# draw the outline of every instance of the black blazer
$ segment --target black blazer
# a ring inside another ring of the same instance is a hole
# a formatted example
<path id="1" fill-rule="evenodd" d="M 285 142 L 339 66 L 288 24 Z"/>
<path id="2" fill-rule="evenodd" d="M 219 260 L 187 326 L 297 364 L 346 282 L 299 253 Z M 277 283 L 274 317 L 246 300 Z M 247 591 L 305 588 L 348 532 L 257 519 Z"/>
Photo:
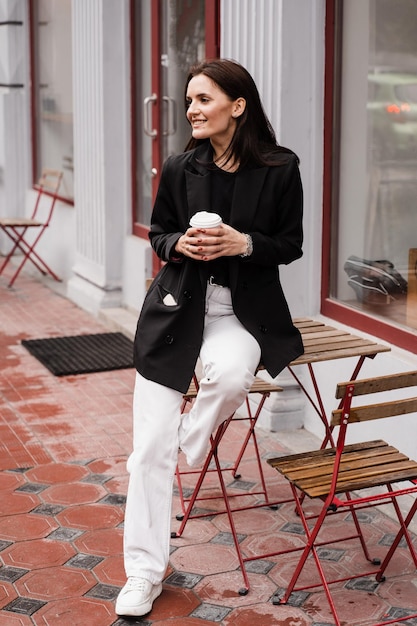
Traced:
<path id="1" fill-rule="evenodd" d="M 204 144 L 191 151 L 168 158 L 164 165 L 152 217 L 150 239 L 153 249 L 162 260 L 167 262 L 154 280 L 147 294 L 139 317 L 134 346 L 134 361 L 136 369 L 146 378 L 182 392 L 187 391 L 199 355 L 204 325 L 206 280 L 202 261 L 196 261 L 186 257 L 175 258 L 174 247 L 178 239 L 189 228 L 189 219 L 195 212 L 215 210 L 210 204 L 210 172 L 203 164 L 211 160 L 211 151 L 209 145 Z M 250 257 L 228 257 L 230 284 L 234 312 L 241 322 L 260 344 L 262 364 L 273 377 L 304 351 L 300 333 L 293 325 L 288 307 L 280 282 L 278 265 L 289 263 L 302 256 L 302 188 L 296 156 L 282 152 L 282 165 L 247 169 L 237 174 L 229 224 L 239 231 L 252 234 L 253 252 Z M 168 307 L 162 300 L 170 293 L 177 304 Z"/>

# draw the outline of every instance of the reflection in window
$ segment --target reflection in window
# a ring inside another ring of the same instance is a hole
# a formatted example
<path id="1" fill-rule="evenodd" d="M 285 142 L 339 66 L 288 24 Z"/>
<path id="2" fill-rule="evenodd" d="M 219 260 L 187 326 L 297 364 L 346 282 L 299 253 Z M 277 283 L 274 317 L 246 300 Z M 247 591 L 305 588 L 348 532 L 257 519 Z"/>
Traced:
<path id="1" fill-rule="evenodd" d="M 184 105 L 184 87 L 190 66 L 205 57 L 206 26 L 205 22 L 206 0 L 167 0 L 161 3 L 157 19 L 152 14 L 152 5 L 150 0 L 143 0 L 133 3 L 134 37 L 135 99 L 135 143 L 136 177 L 134 182 L 135 190 L 135 222 L 149 227 L 153 202 L 153 182 L 161 166 L 152 168 L 152 163 L 162 164 L 169 155 L 181 153 L 187 144 L 190 133 L 190 128 L 185 116 Z M 153 116 L 153 106 L 156 101 L 159 105 L 160 118 L 156 121 Z M 159 43 L 158 54 L 155 53 L 155 42 Z"/>
<path id="2" fill-rule="evenodd" d="M 190 136 L 190 127 L 185 115 L 184 102 L 184 86 L 191 66 L 202 60 L 205 55 L 205 0 L 172 0 L 164 4 L 162 28 L 162 44 L 163 50 L 161 68 L 162 87 L 164 94 L 164 103 L 162 115 L 162 156 L 163 160 L 169 155 L 183 152 Z"/>
<path id="3" fill-rule="evenodd" d="M 152 81 L 152 33 L 151 4 L 150 0 L 143 0 L 139 3 L 134 1 L 132 5 L 134 24 L 134 56 L 132 62 L 135 69 L 134 94 L 134 133 L 136 170 L 134 183 L 135 195 L 134 199 L 135 207 L 135 222 L 149 226 L 152 207 L 152 155 L 154 127 L 152 117 L 153 96 Z"/>
<path id="4" fill-rule="evenodd" d="M 71 0 L 33 0 L 33 7 L 34 72 L 35 82 L 35 114 L 36 176 L 38 178 L 43 167 L 58 169 L 64 172 L 61 195 L 69 199 L 73 198 L 73 118 L 72 85 Z"/>
<path id="5" fill-rule="evenodd" d="M 343 44 L 339 77 L 341 83 L 338 212 L 333 228 L 332 297 L 348 305 L 402 326 L 417 328 L 417 300 L 415 275 L 417 256 L 417 40 L 417 0 L 350 0 L 343 3 Z"/>

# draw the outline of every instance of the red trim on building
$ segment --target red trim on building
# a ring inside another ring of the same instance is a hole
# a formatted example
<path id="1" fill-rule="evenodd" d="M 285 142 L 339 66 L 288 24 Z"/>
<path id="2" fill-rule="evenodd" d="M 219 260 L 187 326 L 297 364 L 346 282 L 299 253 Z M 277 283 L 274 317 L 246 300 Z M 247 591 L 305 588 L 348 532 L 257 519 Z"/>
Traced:
<path id="1" fill-rule="evenodd" d="M 135 147 L 135 139 L 137 132 L 137 119 L 136 115 L 137 103 L 136 82 L 135 73 L 136 69 L 135 58 L 135 4 L 134 0 L 130 0 L 129 11 L 130 26 L 129 30 L 130 62 L 130 101 L 131 109 L 130 113 L 131 135 L 131 153 L 130 157 L 131 165 L 131 216 L 133 227 L 133 234 L 137 234 L 135 230 L 137 187 L 136 173 L 137 165 L 137 155 Z"/>
<path id="2" fill-rule="evenodd" d="M 162 164 L 161 133 L 161 98 L 159 95 L 163 93 L 162 86 L 162 77 L 160 69 L 161 65 L 161 17 L 162 13 L 161 0 L 152 0 L 151 11 L 151 27 L 152 31 L 151 52 L 151 75 L 152 93 L 158 96 L 152 107 L 152 128 L 157 130 L 156 136 L 152 138 L 152 168 L 155 168 L 157 173 L 152 179 L 152 188 L 153 198 L 155 198 L 159 183 Z"/>
<path id="3" fill-rule="evenodd" d="M 29 26 L 28 30 L 29 34 L 29 62 L 30 84 L 30 96 L 31 144 L 32 168 L 32 185 L 36 183 L 38 177 L 37 172 L 37 143 L 36 120 L 36 115 L 35 64 L 35 44 L 34 21 L 34 11 L 33 0 L 29 0 L 28 7 L 28 12 Z"/>
<path id="4" fill-rule="evenodd" d="M 321 288 L 321 298 L 322 306 L 329 293 L 330 283 L 330 273 L 329 275 L 330 261 L 331 231 L 331 215 L 333 180 L 333 170 L 332 166 L 333 158 L 333 94 L 334 72 L 334 51 L 335 29 L 335 13 L 334 0 L 326 0 L 325 48 L 325 67 L 324 90 L 324 152 L 323 175 L 323 221 L 322 244 L 322 265 Z"/>
<path id="5" fill-rule="evenodd" d="M 341 15 L 342 3 L 337 0 L 326 0 L 325 64 L 324 111 L 324 156 L 322 258 L 321 295 L 321 314 L 347 325 L 382 339 L 394 345 L 417 354 L 417 333 L 398 327 L 332 299 L 331 270 L 332 246 L 337 244 L 337 221 L 332 213 L 332 209 L 338 206 L 338 191 L 339 187 L 337 158 L 338 158 L 339 131 L 340 81 L 335 80 L 335 72 L 340 73 L 340 54 L 342 42 L 342 24 Z"/>
<path id="6" fill-rule="evenodd" d="M 387 323 L 380 319 L 356 310 L 333 300 L 327 298 L 322 305 L 322 313 L 328 317 L 366 333 L 381 338 L 387 342 L 413 353 L 417 354 L 417 333 L 400 328 Z"/>
<path id="7" fill-rule="evenodd" d="M 220 56 L 220 15 L 219 0 L 206 0 L 205 7 L 206 45 L 205 49 L 206 53 L 206 58 L 216 58 Z"/>

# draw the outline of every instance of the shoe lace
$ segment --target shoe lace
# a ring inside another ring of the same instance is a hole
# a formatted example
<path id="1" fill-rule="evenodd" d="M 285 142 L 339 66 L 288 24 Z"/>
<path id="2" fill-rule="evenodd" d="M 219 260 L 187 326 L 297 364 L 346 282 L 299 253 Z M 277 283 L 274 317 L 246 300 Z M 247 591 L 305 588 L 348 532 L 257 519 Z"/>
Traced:
<path id="1" fill-rule="evenodd" d="M 134 590 L 139 591 L 143 591 L 145 590 L 145 586 L 147 581 L 145 579 L 138 577 L 129 577 L 127 582 L 126 589 L 127 590 L 129 591 Z"/>

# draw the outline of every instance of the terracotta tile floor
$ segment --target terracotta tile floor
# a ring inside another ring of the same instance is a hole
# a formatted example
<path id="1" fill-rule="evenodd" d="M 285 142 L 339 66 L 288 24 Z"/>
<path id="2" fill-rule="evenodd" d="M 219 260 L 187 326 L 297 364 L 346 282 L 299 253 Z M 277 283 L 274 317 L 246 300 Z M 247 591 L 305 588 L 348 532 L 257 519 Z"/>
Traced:
<path id="1" fill-rule="evenodd" d="M 289 606 L 273 606 L 271 598 L 284 587 L 294 562 L 294 556 L 257 560 L 247 565 L 252 590 L 244 598 L 236 593 L 243 583 L 225 514 L 189 521 L 182 537 L 172 540 L 171 562 L 164 584 L 164 591 L 147 617 L 128 621 L 115 616 L 113 602 L 124 580 L 122 556 L 123 509 L 127 484 L 125 462 L 131 446 L 131 406 L 134 370 L 55 378 L 20 345 L 22 339 L 108 331 L 107 327 L 39 281 L 23 274 L 11 290 L 6 287 L 8 277 L 0 277 L 0 626 L 120 626 L 135 623 L 163 626 L 201 626 L 212 624 L 227 626 L 327 626 L 333 623 L 323 592 L 297 593 Z M 417 573 L 406 549 L 401 547 L 383 585 L 367 578 L 335 589 L 334 594 L 344 626 L 370 626 L 385 616 L 392 619 L 417 610 Z M 245 555 L 259 554 L 284 545 L 300 545 L 300 526 L 289 503 L 275 511 L 265 508 L 235 513 L 235 521 Z M 375 512 L 363 519 L 372 551 L 378 554 L 391 539 L 395 528 L 391 519 Z M 340 544 L 328 554 L 328 569 L 337 572 L 352 571 L 361 556 L 357 550 Z M 238 494 L 255 490 L 258 479 L 251 446 L 242 462 L 242 480 L 234 484 Z M 264 457 L 287 451 L 276 436 L 259 431 L 260 448 Z M 265 472 L 271 497 L 280 499 L 289 493 L 274 471 L 265 463 Z M 226 462 L 241 439 L 244 424 L 234 424 L 223 452 Z M 180 526 L 174 515 L 181 510 L 177 490 L 174 495 L 172 530 Z M 211 493 L 217 488 L 212 473 L 205 489 Z M 302 580 L 309 580 L 316 574 L 309 563 Z M 233 482 L 232 476 L 224 474 L 228 484 Z M 417 624 L 417 619 L 402 623 Z"/>

